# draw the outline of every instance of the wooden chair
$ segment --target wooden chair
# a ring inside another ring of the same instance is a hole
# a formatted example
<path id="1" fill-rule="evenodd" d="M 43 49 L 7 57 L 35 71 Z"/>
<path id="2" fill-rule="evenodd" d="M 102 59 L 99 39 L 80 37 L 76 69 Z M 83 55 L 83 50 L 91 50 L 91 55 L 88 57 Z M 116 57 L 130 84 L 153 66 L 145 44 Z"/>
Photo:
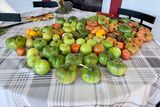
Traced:
<path id="1" fill-rule="evenodd" d="M 151 31 L 152 28 L 150 26 L 146 25 L 143 23 L 144 21 L 150 23 L 150 24 L 154 24 L 156 17 L 143 13 L 135 11 L 122 8 L 119 8 L 118 13 L 120 15 L 124 15 L 129 16 L 129 19 L 131 19 L 131 17 L 137 18 L 140 19 L 140 25 L 142 25 L 150 29 Z"/>
<path id="2" fill-rule="evenodd" d="M 0 21 L 7 21 L 20 22 L 21 21 L 21 17 L 19 13 L 0 13 Z"/>

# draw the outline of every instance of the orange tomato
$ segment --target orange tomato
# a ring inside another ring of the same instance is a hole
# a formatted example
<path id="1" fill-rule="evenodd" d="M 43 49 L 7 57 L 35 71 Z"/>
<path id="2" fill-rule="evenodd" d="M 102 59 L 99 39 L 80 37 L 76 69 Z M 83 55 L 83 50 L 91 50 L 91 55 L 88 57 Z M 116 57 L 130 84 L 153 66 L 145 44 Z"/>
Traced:
<path id="1" fill-rule="evenodd" d="M 99 27 L 93 27 L 93 29 L 89 32 L 93 34 L 94 34 L 101 28 Z"/>
<path id="2" fill-rule="evenodd" d="M 80 45 L 78 44 L 72 44 L 71 46 L 71 50 L 74 54 L 75 53 L 79 52 L 80 48 Z"/>
<path id="3" fill-rule="evenodd" d="M 26 55 L 27 52 L 25 48 L 21 47 L 23 48 L 18 48 L 16 51 L 16 52 L 18 56 L 22 56 Z"/>
<path id="4" fill-rule="evenodd" d="M 122 52 L 122 58 L 125 60 L 127 60 L 131 58 L 131 54 L 130 53 L 127 49 L 123 49 Z"/>
<path id="5" fill-rule="evenodd" d="M 97 27 L 98 26 L 98 22 L 93 20 L 87 20 L 87 25 L 94 27 Z"/>
<path id="6" fill-rule="evenodd" d="M 114 46 L 120 48 L 118 49 L 123 49 L 124 47 L 124 43 L 122 42 L 116 42 L 115 41 Z"/>
<path id="7" fill-rule="evenodd" d="M 53 25 L 52 23 L 52 28 L 56 28 L 55 29 L 63 27 L 62 26 L 62 25 L 58 23 L 54 23 Z"/>
<path id="8" fill-rule="evenodd" d="M 25 32 L 27 36 L 29 36 L 33 37 L 38 35 L 38 33 L 32 29 L 27 29 Z"/>
<path id="9" fill-rule="evenodd" d="M 101 44 L 96 44 L 93 48 L 93 52 L 98 55 L 101 53 L 103 53 L 105 50 L 104 46 Z"/>

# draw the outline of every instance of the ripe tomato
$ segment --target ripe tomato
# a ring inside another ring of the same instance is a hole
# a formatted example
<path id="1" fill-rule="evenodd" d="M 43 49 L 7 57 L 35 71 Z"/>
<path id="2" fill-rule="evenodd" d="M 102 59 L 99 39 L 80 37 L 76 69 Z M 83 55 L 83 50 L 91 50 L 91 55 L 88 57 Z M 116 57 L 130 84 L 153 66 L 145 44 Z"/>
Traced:
<path id="1" fill-rule="evenodd" d="M 78 44 L 72 44 L 71 47 L 71 51 L 75 53 L 79 52 L 80 48 L 80 45 Z"/>
<path id="2" fill-rule="evenodd" d="M 114 46 L 120 48 L 118 49 L 123 49 L 124 47 L 124 43 L 122 42 L 116 42 L 115 41 Z"/>
<path id="3" fill-rule="evenodd" d="M 131 54 L 130 53 L 127 49 L 123 49 L 122 52 L 122 58 L 125 60 L 127 60 L 131 58 Z"/>
<path id="4" fill-rule="evenodd" d="M 54 23 L 56 24 L 52 24 L 52 28 L 56 28 L 55 29 L 63 27 L 62 26 L 62 25 L 58 23 Z"/>
<path id="5" fill-rule="evenodd" d="M 96 44 L 93 48 L 93 52 L 98 55 L 101 53 L 103 53 L 105 49 L 103 45 L 101 44 Z"/>
<path id="6" fill-rule="evenodd" d="M 98 26 L 98 22 L 93 20 L 87 20 L 87 25 L 94 27 L 97 27 Z"/>
<path id="7" fill-rule="evenodd" d="M 94 28 L 91 26 L 87 25 L 86 28 L 88 30 L 92 30 Z"/>
<path id="8" fill-rule="evenodd" d="M 25 48 L 23 46 L 22 48 L 18 48 L 16 51 L 16 52 L 18 56 L 22 56 L 26 55 L 26 51 L 27 52 Z"/>

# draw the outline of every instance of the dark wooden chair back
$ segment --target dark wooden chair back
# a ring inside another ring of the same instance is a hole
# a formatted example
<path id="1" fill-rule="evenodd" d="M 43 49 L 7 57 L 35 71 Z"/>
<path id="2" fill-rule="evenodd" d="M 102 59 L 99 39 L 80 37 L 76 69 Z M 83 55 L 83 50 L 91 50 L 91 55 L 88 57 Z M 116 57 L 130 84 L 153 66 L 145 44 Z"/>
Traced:
<path id="1" fill-rule="evenodd" d="M 58 6 L 57 2 L 53 1 L 48 2 L 46 1 L 33 1 L 33 7 L 39 7 L 46 8 L 47 7 L 48 8 L 53 7 L 57 7 Z"/>
<path id="2" fill-rule="evenodd" d="M 6 21 L 19 22 L 21 21 L 21 17 L 19 13 L 0 13 L 0 21 Z"/>
<path id="3" fill-rule="evenodd" d="M 145 21 L 151 24 L 154 24 L 156 17 L 143 13 L 135 11 L 122 8 L 119 8 L 118 14 L 120 15 L 124 15 L 129 16 L 129 19 L 131 19 L 131 17 L 137 18 L 140 19 L 140 25 L 142 25 L 149 28 L 151 31 L 152 28 L 151 27 L 144 24 L 143 25 L 143 21 Z"/>

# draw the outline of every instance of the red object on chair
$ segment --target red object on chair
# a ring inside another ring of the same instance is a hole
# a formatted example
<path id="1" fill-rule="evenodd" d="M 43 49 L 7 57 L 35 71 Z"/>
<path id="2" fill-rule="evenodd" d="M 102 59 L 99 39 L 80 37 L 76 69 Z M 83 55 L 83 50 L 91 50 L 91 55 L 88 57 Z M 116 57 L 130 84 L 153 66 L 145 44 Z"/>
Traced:
<path id="1" fill-rule="evenodd" d="M 112 16 L 114 17 L 118 17 L 118 9 L 121 8 L 122 0 L 111 0 L 110 9 L 110 14 L 114 15 Z"/>

